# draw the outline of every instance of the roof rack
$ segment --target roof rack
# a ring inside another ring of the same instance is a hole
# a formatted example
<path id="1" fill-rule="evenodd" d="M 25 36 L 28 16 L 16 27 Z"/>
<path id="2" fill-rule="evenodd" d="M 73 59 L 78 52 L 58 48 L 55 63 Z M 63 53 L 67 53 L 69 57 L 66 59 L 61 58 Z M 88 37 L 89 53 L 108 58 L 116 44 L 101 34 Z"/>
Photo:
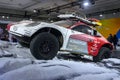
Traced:
<path id="1" fill-rule="evenodd" d="M 89 20 L 78 16 L 74 14 L 62 14 L 58 16 L 60 18 L 64 18 L 69 19 L 67 18 L 71 19 L 70 18 L 74 19 L 78 19 L 80 21 L 92 26 L 101 26 L 102 24 L 102 23 L 94 21 Z"/>

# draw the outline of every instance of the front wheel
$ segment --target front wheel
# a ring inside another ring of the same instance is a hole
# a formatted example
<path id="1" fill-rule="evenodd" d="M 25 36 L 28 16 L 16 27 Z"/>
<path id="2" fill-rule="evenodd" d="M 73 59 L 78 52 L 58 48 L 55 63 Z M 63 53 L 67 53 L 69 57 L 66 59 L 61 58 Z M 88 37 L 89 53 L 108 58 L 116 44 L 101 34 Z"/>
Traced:
<path id="1" fill-rule="evenodd" d="M 103 47 L 102 47 L 99 52 L 98 55 L 93 57 L 93 61 L 96 62 L 98 62 L 104 59 L 110 58 L 111 56 L 111 50 L 109 48 Z"/>
<path id="2" fill-rule="evenodd" d="M 53 34 L 45 32 L 39 34 L 33 39 L 32 40 L 30 44 L 30 50 L 33 56 L 37 59 L 42 59 L 46 60 L 53 59 L 56 55 L 59 49 L 59 43 L 57 39 Z"/>

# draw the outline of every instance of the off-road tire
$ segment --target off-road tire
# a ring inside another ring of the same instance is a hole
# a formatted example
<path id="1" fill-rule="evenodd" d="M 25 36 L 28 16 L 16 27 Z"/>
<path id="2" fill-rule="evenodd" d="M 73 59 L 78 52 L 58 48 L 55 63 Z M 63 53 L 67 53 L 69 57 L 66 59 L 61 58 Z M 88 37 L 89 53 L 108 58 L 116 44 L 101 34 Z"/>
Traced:
<path id="1" fill-rule="evenodd" d="M 57 39 L 53 34 L 45 32 L 41 33 L 40 33 L 34 38 L 33 38 L 30 44 L 30 50 L 33 56 L 37 59 L 43 60 L 41 59 L 45 60 L 48 60 L 53 59 L 56 55 L 59 49 L 59 43 Z"/>
<path id="2" fill-rule="evenodd" d="M 99 52 L 98 55 L 93 57 L 93 61 L 96 62 L 98 62 L 104 59 L 110 58 L 111 56 L 111 50 L 109 48 L 103 47 L 102 47 Z"/>

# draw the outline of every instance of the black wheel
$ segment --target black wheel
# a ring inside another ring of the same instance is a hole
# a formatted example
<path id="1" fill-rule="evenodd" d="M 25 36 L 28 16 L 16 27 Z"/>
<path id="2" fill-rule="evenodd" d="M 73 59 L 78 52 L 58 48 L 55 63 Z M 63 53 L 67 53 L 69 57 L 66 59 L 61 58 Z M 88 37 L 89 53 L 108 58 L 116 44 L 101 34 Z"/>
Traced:
<path id="1" fill-rule="evenodd" d="M 99 52 L 98 55 L 93 57 L 93 61 L 96 62 L 98 62 L 104 59 L 110 58 L 111 56 L 111 50 L 109 48 L 103 47 L 102 47 Z"/>
<path id="2" fill-rule="evenodd" d="M 30 44 L 30 50 L 33 56 L 37 59 L 42 59 L 46 60 L 53 59 L 56 55 L 59 49 L 59 43 L 57 39 L 53 34 L 45 32 L 39 34 L 33 39 L 32 40 Z"/>

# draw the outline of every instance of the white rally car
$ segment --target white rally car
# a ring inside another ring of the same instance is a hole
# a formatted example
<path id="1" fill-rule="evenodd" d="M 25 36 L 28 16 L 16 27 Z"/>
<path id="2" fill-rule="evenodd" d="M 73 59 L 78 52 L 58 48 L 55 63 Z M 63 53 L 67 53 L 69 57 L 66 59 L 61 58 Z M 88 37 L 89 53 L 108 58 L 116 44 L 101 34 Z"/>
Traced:
<path id="1" fill-rule="evenodd" d="M 99 23 L 85 19 L 82 18 L 78 16 L 70 14 L 64 14 L 57 17 L 63 18 L 67 18 L 67 20 L 64 20 L 52 23 L 41 22 L 31 21 L 25 21 L 19 22 L 11 26 L 10 26 L 8 31 L 17 38 L 18 42 L 24 46 L 29 47 L 30 47 L 30 50 L 33 56 L 38 59 L 44 59 L 46 60 L 54 58 L 57 54 L 58 51 L 67 51 L 73 53 L 71 54 L 89 55 L 93 56 L 93 60 L 95 61 L 99 61 L 105 58 L 109 58 L 111 55 L 111 54 L 113 47 L 101 34 L 94 29 L 93 29 L 94 27 L 99 25 Z"/>

